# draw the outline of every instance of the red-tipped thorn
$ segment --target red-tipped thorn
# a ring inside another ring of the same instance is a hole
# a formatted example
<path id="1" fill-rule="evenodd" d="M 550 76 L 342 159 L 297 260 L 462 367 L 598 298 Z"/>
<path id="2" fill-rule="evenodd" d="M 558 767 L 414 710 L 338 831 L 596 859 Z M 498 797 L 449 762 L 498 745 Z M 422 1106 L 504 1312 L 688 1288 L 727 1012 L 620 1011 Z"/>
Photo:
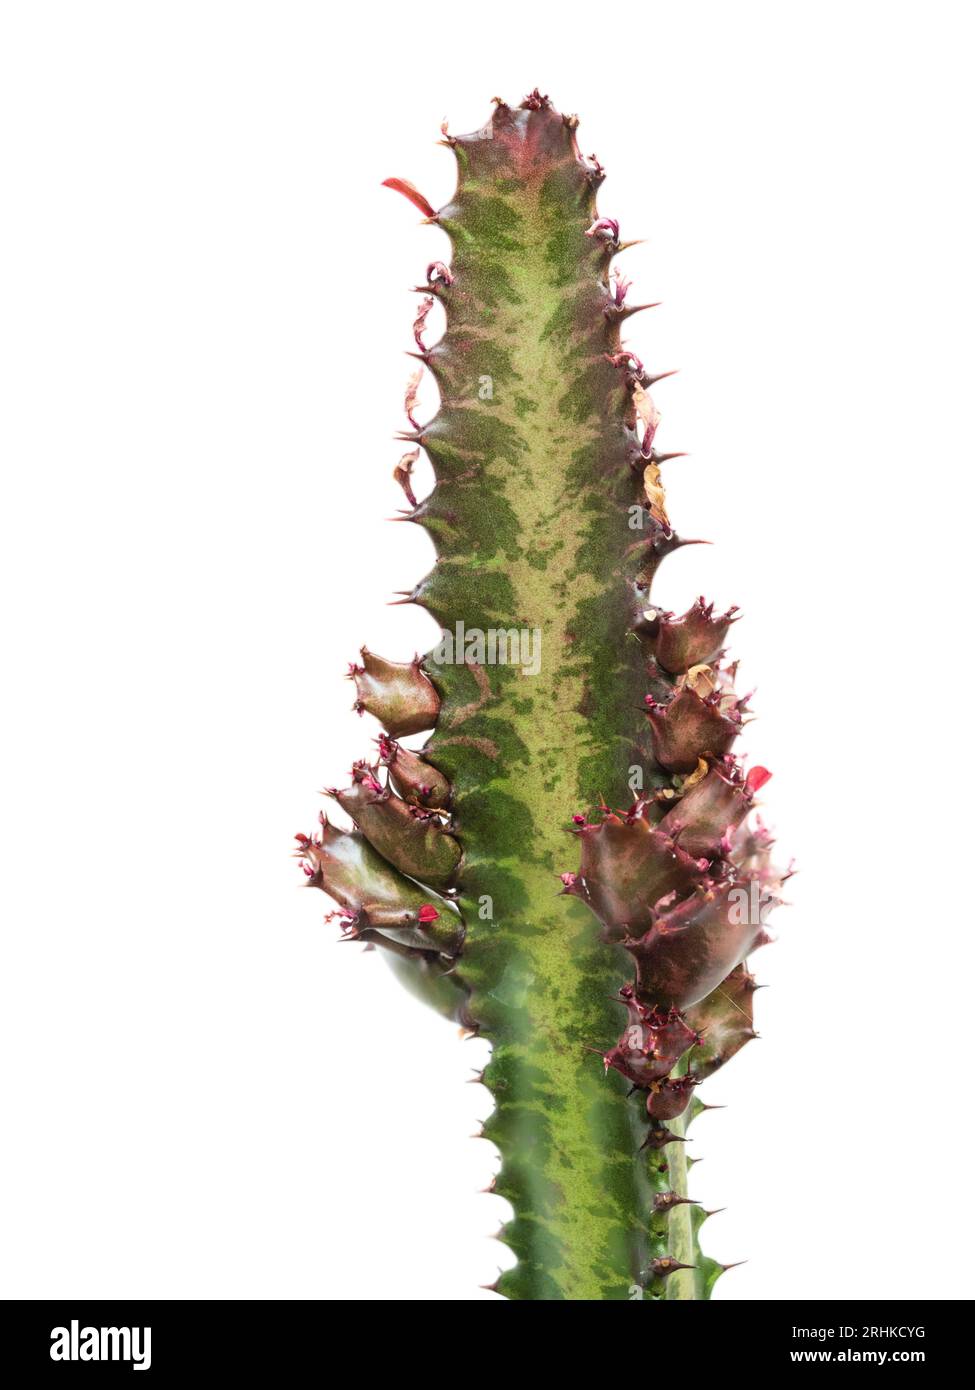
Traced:
<path id="1" fill-rule="evenodd" d="M 405 197 L 419 210 L 427 217 L 435 220 L 438 215 L 426 198 L 413 184 L 406 180 L 397 178 L 389 178 L 382 181 L 382 185 L 400 193 Z"/>

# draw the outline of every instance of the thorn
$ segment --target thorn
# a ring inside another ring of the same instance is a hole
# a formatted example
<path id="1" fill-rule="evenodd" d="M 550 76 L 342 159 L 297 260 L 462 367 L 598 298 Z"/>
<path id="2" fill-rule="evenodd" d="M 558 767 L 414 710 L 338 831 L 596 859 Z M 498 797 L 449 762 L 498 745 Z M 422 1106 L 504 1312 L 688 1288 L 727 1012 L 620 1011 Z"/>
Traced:
<path id="1" fill-rule="evenodd" d="M 661 381 L 677 374 L 680 369 L 673 369 L 655 375 L 647 376 L 643 383 L 648 386 L 652 386 Z"/>
<path id="2" fill-rule="evenodd" d="M 683 1197 L 674 1191 L 655 1194 L 653 1206 L 655 1212 L 668 1212 L 676 1206 L 683 1204 L 700 1205 L 697 1201 L 688 1197 Z"/>
<path id="3" fill-rule="evenodd" d="M 629 306 L 620 306 L 615 309 L 615 315 L 620 321 L 624 321 L 638 313 L 657 307 L 661 307 L 662 301 L 652 302 Z"/>
<path id="4" fill-rule="evenodd" d="M 686 1143 L 687 1139 L 683 1136 L 678 1136 L 661 1124 L 650 1129 L 645 1140 L 640 1147 L 641 1151 L 647 1148 L 660 1149 L 672 1142 Z"/>
<path id="5" fill-rule="evenodd" d="M 389 178 L 382 181 L 382 185 L 400 193 L 428 218 L 435 222 L 437 218 L 437 213 L 422 193 L 409 181 L 397 178 Z"/>
<path id="6" fill-rule="evenodd" d="M 679 1270 L 693 1269 L 697 1266 L 682 1263 L 670 1257 L 657 1258 L 651 1262 L 650 1269 L 654 1278 L 665 1279 L 670 1275 Z"/>

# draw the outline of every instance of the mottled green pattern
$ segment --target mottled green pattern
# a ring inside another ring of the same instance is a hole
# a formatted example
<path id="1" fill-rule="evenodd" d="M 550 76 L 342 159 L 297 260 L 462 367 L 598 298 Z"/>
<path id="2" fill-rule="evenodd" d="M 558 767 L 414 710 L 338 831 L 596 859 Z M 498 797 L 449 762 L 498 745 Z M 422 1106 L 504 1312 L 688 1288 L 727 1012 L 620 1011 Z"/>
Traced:
<path id="1" fill-rule="evenodd" d="M 322 820 L 320 833 L 296 836 L 308 882 L 332 896 L 347 935 L 379 946 L 405 983 L 436 1009 L 479 1030 L 493 1045 L 485 1077 L 497 1105 L 484 1130 L 503 1158 L 495 1188 L 514 1208 L 502 1235 L 518 1259 L 497 1286 L 509 1298 L 536 1300 L 706 1300 L 723 1267 L 700 1253 L 697 1234 L 707 1214 L 688 1197 L 687 1126 L 701 1107 L 692 1090 L 753 1038 L 752 978 L 742 961 L 767 939 L 762 915 L 785 879 L 769 862 L 770 835 L 746 817 L 769 772 L 724 755 L 742 725 L 732 668 L 719 660 L 735 610 L 719 616 L 702 599 L 680 618 L 660 611 L 650 589 L 660 561 L 680 544 L 666 516 L 648 372 L 620 342 L 627 288 L 609 267 L 620 246 L 616 223 L 595 214 L 600 167 L 579 155 L 573 125 L 536 92 L 516 111 L 500 103 L 489 125 L 472 137 L 450 138 L 460 170 L 455 198 L 439 214 L 402 178 L 386 181 L 447 231 L 455 247 L 450 268 L 434 262 L 427 279 L 447 314 L 444 338 L 428 349 L 423 336 L 432 300 L 423 299 L 414 327 L 418 357 L 439 381 L 442 408 L 422 427 L 414 416 L 419 368 L 407 389 L 408 442 L 426 449 L 437 479 L 431 494 L 417 504 L 410 479 L 420 447 L 410 447 L 395 471 L 412 509 L 403 515 L 429 530 L 439 558 L 410 596 L 439 620 L 443 639 L 424 659 L 394 662 L 365 650 L 351 670 L 358 708 L 382 722 L 378 761 L 355 762 L 350 787 L 329 792 L 357 825 L 351 834 Z M 398 741 L 434 729 L 422 750 Z"/>
<path id="2" fill-rule="evenodd" d="M 642 470 L 631 467 L 630 400 L 623 373 L 605 357 L 619 350 L 618 316 L 612 312 L 607 276 L 613 247 L 586 233 L 595 215 L 595 179 L 577 154 L 571 130 L 555 112 L 500 109 L 489 135 L 455 143 L 461 172 L 457 194 L 439 218 L 454 243 L 454 284 L 437 290 L 448 314 L 446 334 L 427 359 L 440 384 L 444 408 L 421 436 L 440 481 L 418 514 L 436 539 L 441 561 L 416 593 L 445 627 L 541 629 L 543 658 L 537 676 L 499 666 L 478 669 L 426 663 L 444 702 L 428 756 L 454 783 L 455 826 L 464 848 L 461 905 L 469 933 L 456 973 L 473 993 L 467 1010 L 494 1047 L 485 1079 L 498 1104 L 484 1131 L 500 1148 L 503 1162 L 496 1189 L 516 1210 L 503 1236 L 519 1258 L 498 1288 L 510 1298 L 615 1300 L 641 1297 L 649 1259 L 666 1254 L 698 1263 L 689 1206 L 652 1219 L 654 1192 L 687 1191 L 683 1145 L 639 1152 L 648 1129 L 642 1097 L 626 1098 L 627 1084 L 595 1055 L 619 1035 L 624 1015 L 611 997 L 633 972 L 625 951 L 602 942 L 591 912 L 559 891 L 558 872 L 576 867 L 576 847 L 566 832 L 573 812 L 632 801 L 631 769 L 653 776 L 641 703 L 646 687 L 645 665 L 632 631 L 632 584 L 649 563 L 629 509 L 642 501 Z M 701 1297 L 697 1274 L 676 1274 L 647 1286 L 645 1297 Z"/>

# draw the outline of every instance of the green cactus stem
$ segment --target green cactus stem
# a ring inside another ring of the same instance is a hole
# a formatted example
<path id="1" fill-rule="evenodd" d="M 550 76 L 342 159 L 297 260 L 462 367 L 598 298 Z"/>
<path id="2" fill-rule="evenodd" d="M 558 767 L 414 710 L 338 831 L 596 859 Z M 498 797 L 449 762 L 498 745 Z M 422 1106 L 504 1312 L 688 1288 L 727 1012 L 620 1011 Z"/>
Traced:
<path id="1" fill-rule="evenodd" d="M 457 192 L 439 213 L 405 180 L 388 180 L 451 238 L 452 263 L 430 265 L 414 328 L 416 355 L 438 382 L 442 407 L 429 423 L 416 421 L 417 375 L 407 388 L 408 452 L 394 471 L 408 502 L 407 518 L 427 529 L 438 551 L 434 570 L 408 595 L 438 620 L 443 639 L 422 661 L 390 662 L 366 652 L 352 670 L 358 707 L 381 721 L 378 759 L 355 764 L 350 788 L 332 793 L 357 828 L 298 837 L 308 881 L 335 899 L 347 933 L 383 945 L 387 958 L 421 996 L 487 1037 L 493 1050 L 483 1078 L 497 1104 L 483 1131 L 502 1154 L 495 1187 L 515 1212 L 501 1234 L 518 1259 L 496 1286 L 507 1298 L 545 1300 L 706 1299 L 724 1266 L 702 1254 L 697 1236 L 707 1214 L 688 1195 L 687 1125 L 703 1107 L 696 1089 L 754 1035 L 747 955 L 767 940 L 764 920 L 784 878 L 769 865 L 769 835 L 750 815 L 765 769 L 744 770 L 733 751 L 746 712 L 722 653 L 736 611 L 718 614 L 702 600 L 677 617 L 650 600 L 651 583 L 663 558 L 683 544 L 668 520 L 655 435 L 654 377 L 621 341 L 621 327 L 637 309 L 612 261 L 623 247 L 616 222 L 595 208 L 602 167 L 578 153 L 575 124 L 536 91 L 515 110 L 499 101 L 487 126 L 469 137 L 443 136 L 458 162 Z M 420 448 L 432 462 L 437 486 L 418 502 L 410 477 Z M 426 347 L 426 318 L 435 299 L 445 308 L 446 332 Z M 432 729 L 427 743 L 403 742 Z"/>

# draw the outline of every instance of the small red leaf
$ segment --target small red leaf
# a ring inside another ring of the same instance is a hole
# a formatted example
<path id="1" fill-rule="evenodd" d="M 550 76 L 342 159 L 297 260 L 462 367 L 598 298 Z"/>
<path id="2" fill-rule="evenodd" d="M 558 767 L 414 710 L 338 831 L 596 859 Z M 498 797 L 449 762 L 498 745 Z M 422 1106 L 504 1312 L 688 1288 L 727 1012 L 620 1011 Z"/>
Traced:
<path id="1" fill-rule="evenodd" d="M 772 773 L 762 766 L 755 766 L 749 772 L 746 779 L 746 783 L 749 790 L 753 793 L 757 792 L 771 778 Z"/>
<path id="2" fill-rule="evenodd" d="M 397 178 L 389 178 L 383 181 L 383 185 L 401 193 L 405 197 L 427 217 L 433 218 L 437 216 L 436 212 L 421 192 L 411 182 Z"/>

